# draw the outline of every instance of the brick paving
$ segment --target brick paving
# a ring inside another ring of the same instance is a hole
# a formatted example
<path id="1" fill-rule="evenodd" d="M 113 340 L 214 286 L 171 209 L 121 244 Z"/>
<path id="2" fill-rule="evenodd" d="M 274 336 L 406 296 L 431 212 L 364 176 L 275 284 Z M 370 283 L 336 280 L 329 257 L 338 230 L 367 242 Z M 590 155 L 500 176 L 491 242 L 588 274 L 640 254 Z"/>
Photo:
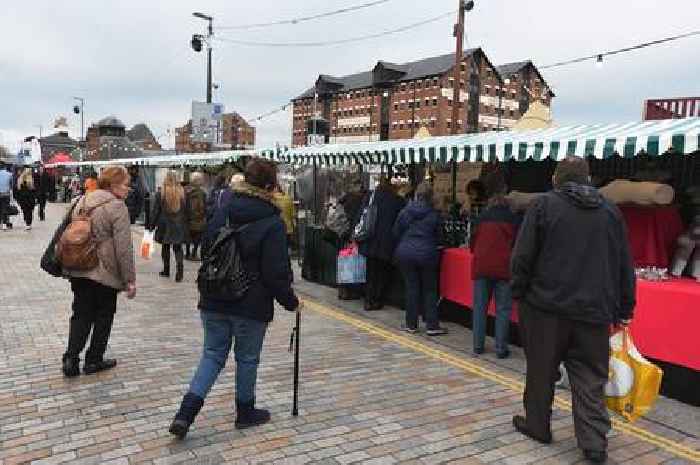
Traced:
<path id="1" fill-rule="evenodd" d="M 47 223 L 38 223 L 30 234 L 18 229 L 0 235 L 0 465 L 21 464 L 218 464 L 222 463 L 431 464 L 445 463 L 464 464 L 566 464 L 580 462 L 569 412 L 556 408 L 553 421 L 555 443 L 549 447 L 532 442 L 512 430 L 511 416 L 521 411 L 521 395 L 507 386 L 440 360 L 426 352 L 362 329 L 358 325 L 310 308 L 304 312 L 300 417 L 291 417 L 292 356 L 288 351 L 292 315 L 280 310 L 269 330 L 259 374 L 257 403 L 272 410 L 273 422 L 258 428 L 241 431 L 233 429 L 233 364 L 229 364 L 213 390 L 186 441 L 175 441 L 166 431 L 200 356 L 201 332 L 193 283 L 195 266 L 188 263 L 184 284 L 158 278 L 159 260 L 138 261 L 138 296 L 133 302 L 120 298 L 108 354 L 117 358 L 120 366 L 109 372 L 67 380 L 61 375 L 60 360 L 66 341 L 71 295 L 66 281 L 49 277 L 38 269 L 38 259 L 64 206 L 50 205 Z M 683 464 L 692 462 L 625 431 L 611 433 L 610 463 L 649 464 Z M 637 426 L 698 451 L 697 424 L 672 429 L 656 421 Z M 470 358 L 454 348 L 416 337 L 418 344 L 467 359 L 494 372 L 520 381 L 520 374 Z M 301 290 L 323 304 L 324 290 L 300 282 Z M 371 323 L 394 334 L 395 319 Z M 696 419 L 697 409 L 685 406 L 684 411 Z M 140 233 L 135 229 L 135 244 Z"/>

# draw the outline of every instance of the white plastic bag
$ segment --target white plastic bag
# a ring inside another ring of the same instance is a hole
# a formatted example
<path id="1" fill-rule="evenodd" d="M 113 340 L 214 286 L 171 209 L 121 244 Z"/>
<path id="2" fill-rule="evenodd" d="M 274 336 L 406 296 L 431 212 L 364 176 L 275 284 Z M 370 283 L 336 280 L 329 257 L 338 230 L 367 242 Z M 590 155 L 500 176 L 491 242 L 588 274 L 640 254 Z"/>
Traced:
<path id="1" fill-rule="evenodd" d="M 140 255 L 143 259 L 150 260 L 152 256 L 153 252 L 154 244 L 154 235 L 153 231 L 145 230 L 144 235 L 141 242 L 140 249 Z"/>

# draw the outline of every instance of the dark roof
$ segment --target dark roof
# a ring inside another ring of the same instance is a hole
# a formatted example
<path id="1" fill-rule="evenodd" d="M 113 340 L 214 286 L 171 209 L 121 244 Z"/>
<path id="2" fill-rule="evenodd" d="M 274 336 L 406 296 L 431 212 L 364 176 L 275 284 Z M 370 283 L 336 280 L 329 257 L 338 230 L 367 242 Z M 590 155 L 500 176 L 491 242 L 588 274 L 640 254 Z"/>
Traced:
<path id="1" fill-rule="evenodd" d="M 112 115 L 111 115 L 104 118 L 97 123 L 98 128 L 99 127 L 113 127 L 124 128 L 125 130 L 125 126 L 119 119 Z"/>
<path id="2" fill-rule="evenodd" d="M 503 80 L 508 78 L 514 74 L 521 72 L 524 68 L 528 66 L 532 66 L 535 71 L 542 82 L 547 85 L 550 91 L 550 96 L 554 97 L 555 95 L 537 68 L 532 61 L 528 60 L 527 61 L 515 62 L 497 66 L 497 70 Z"/>
<path id="3" fill-rule="evenodd" d="M 59 132 L 48 136 L 44 137 L 39 140 L 42 145 L 57 146 L 70 146 L 74 147 L 78 145 L 77 141 L 69 137 L 66 133 Z"/>
<path id="4" fill-rule="evenodd" d="M 455 57 L 454 53 L 450 53 L 403 64 L 397 64 L 383 61 L 379 61 L 376 65 L 381 65 L 388 69 L 404 73 L 398 81 L 409 81 L 425 77 L 443 74 L 454 66 L 455 61 Z M 344 85 L 340 92 L 363 88 L 371 87 L 373 82 L 373 70 L 363 72 L 340 77 L 325 75 L 319 76 L 327 81 Z M 298 99 L 312 97 L 315 91 L 312 87 L 296 98 Z M 464 50 L 464 57 L 469 56 L 476 52 L 482 50 L 479 48 Z"/>
<path id="5" fill-rule="evenodd" d="M 515 62 L 497 66 L 497 70 L 503 79 L 511 75 L 519 72 L 528 65 L 533 63 L 529 60 L 527 61 Z"/>
<path id="6" fill-rule="evenodd" d="M 141 123 L 135 125 L 129 130 L 126 133 L 128 138 L 133 141 L 142 141 L 151 140 L 155 139 L 152 132 L 146 124 Z"/>

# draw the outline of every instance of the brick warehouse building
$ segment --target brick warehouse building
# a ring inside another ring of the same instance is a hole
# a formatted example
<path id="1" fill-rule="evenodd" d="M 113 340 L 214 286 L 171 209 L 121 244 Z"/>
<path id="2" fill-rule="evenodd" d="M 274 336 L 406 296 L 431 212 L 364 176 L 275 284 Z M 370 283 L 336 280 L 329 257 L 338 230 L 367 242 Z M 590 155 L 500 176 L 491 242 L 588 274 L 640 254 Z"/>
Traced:
<path id="1" fill-rule="evenodd" d="M 176 128 L 176 151 L 179 153 L 194 153 L 220 150 L 241 149 L 252 149 L 255 147 L 256 133 L 256 128 L 252 126 L 241 116 L 236 111 L 222 115 L 222 142 L 210 148 L 210 144 L 202 142 L 194 142 L 191 140 L 192 128 L 191 119 L 186 125 Z"/>
<path id="2" fill-rule="evenodd" d="M 397 64 L 381 61 L 370 71 L 339 77 L 320 75 L 314 87 L 293 100 L 292 145 L 305 146 L 314 114 L 314 93 L 318 94 L 316 109 L 319 116 L 328 122 L 326 141 L 330 143 L 346 143 L 368 141 L 405 139 L 413 137 L 423 124 L 433 136 L 449 135 L 452 131 L 453 78 L 454 54 L 447 54 L 404 64 Z M 457 122 L 460 133 L 508 129 L 526 112 L 533 98 L 541 98 L 544 104 L 549 106 L 554 95 L 536 67 L 529 61 L 509 64 L 497 67 L 492 64 L 481 48 L 464 51 L 460 75 L 460 117 Z"/>

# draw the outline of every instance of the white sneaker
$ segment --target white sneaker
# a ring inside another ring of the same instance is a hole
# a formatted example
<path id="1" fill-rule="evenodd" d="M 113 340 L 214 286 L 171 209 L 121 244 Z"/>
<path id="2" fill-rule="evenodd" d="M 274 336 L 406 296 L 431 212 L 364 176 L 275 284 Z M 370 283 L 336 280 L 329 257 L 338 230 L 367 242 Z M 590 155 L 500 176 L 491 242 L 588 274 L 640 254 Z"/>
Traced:
<path id="1" fill-rule="evenodd" d="M 29 231 L 33 228 L 31 227 L 33 226 L 30 225 L 26 226 L 25 230 L 28 231 Z"/>
<path id="2" fill-rule="evenodd" d="M 1 230 L 4 231 L 8 230 L 7 229 L 6 223 L 5 225 L 4 222 L 1 226 Z"/>

